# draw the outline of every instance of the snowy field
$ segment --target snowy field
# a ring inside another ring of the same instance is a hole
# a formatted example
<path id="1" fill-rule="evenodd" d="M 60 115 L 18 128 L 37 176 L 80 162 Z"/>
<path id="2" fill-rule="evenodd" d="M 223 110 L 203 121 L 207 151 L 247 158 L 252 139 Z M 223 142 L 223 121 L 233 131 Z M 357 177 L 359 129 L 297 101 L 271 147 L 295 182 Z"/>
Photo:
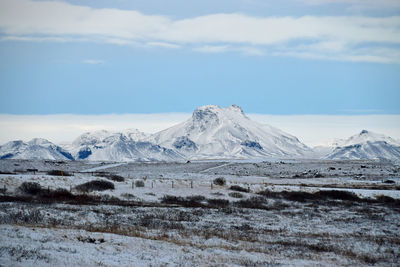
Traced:
<path id="1" fill-rule="evenodd" d="M 396 266 L 400 260 L 400 166 L 393 162 L 378 160 L 350 161 L 293 160 L 259 161 L 195 161 L 188 163 L 136 163 L 65 161 L 0 160 L 0 224 L 0 266 L 7 266 L 66 266 L 291 266 L 340 265 L 363 266 Z M 78 186 L 95 179 L 110 182 L 115 188 L 102 191 L 92 190 L 83 191 Z M 22 191 L 21 186 L 25 181 L 40 184 L 39 192 Z M 60 197 L 55 194 L 58 188 L 64 188 L 66 193 Z"/>

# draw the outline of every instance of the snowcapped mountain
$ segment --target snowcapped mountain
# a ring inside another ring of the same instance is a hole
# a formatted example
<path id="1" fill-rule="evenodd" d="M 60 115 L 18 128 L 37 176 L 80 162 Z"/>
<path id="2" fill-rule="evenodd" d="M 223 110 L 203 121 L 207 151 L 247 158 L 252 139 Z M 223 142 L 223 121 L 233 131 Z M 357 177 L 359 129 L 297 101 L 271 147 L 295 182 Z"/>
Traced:
<path id="1" fill-rule="evenodd" d="M 69 152 L 45 139 L 35 138 L 28 142 L 24 142 L 20 140 L 16 141 L 12 141 L 7 143 L 0 147 L 0 159 L 39 159 L 62 160 L 73 160 L 72 156 Z"/>
<path id="2" fill-rule="evenodd" d="M 142 132 L 141 131 L 137 129 L 131 128 L 132 129 L 127 129 L 123 131 L 122 130 L 122 134 L 128 137 L 134 141 L 142 141 L 149 137 L 149 134 Z"/>
<path id="3" fill-rule="evenodd" d="M 376 159 L 381 158 L 395 160 L 400 160 L 400 142 L 390 137 L 384 135 L 371 132 L 366 130 L 362 130 L 359 134 L 354 135 L 349 138 L 345 140 L 339 140 L 333 144 L 334 148 L 325 158 L 330 159 Z"/>
<path id="4" fill-rule="evenodd" d="M 235 105 L 225 108 L 213 105 L 208 105 L 197 108 L 193 113 L 191 118 L 184 122 L 150 136 L 147 140 L 165 147 L 175 150 L 189 158 L 197 159 L 202 158 L 235 158 L 240 159 L 270 157 L 294 157 L 303 155 L 311 150 L 295 137 L 273 127 L 252 121 L 245 115 L 240 107 Z"/>
<path id="5" fill-rule="evenodd" d="M 143 133 L 136 129 L 130 129 L 115 133 L 104 130 L 85 133 L 81 135 L 71 143 L 62 146 L 58 146 L 44 139 L 35 138 L 28 142 L 18 141 L 9 142 L 0 147 L 0 159 L 14 158 L 19 159 L 82 160 L 107 161 L 181 161 L 187 159 L 241 159 L 264 158 L 294 158 L 298 157 L 336 159 L 361 159 L 384 158 L 394 160 L 400 160 L 400 142 L 390 137 L 364 130 L 360 133 L 345 140 L 335 140 L 331 146 L 322 146 L 311 149 L 302 143 L 295 137 L 276 128 L 250 120 L 239 106 L 234 105 L 224 108 L 212 104 L 195 109 L 191 117 L 186 121 L 167 129 L 151 135 Z"/>
<path id="6" fill-rule="evenodd" d="M 141 139 L 146 137 L 147 135 L 137 130 L 130 129 L 119 133 L 114 133 L 103 130 L 99 131 L 85 133 L 80 136 L 68 147 L 75 159 L 80 160 L 85 159 L 89 160 L 110 161 L 135 161 L 139 160 L 144 161 L 151 161 L 155 160 L 160 161 L 170 161 L 183 160 L 183 156 L 173 150 L 164 148 L 158 145 L 153 144 L 147 141 L 140 141 Z"/>

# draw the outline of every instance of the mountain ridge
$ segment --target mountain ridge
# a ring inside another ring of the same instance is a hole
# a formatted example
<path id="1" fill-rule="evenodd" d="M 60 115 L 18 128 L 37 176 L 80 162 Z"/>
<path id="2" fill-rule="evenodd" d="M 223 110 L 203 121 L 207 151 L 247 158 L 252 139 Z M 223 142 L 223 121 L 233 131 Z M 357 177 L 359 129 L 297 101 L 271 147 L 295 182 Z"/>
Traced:
<path id="1" fill-rule="evenodd" d="M 336 139 L 331 146 L 310 148 L 304 144 L 296 137 L 272 126 L 253 121 L 246 116 L 241 107 L 234 105 L 224 108 L 214 105 L 205 105 L 195 109 L 190 118 L 178 124 L 153 134 L 147 134 L 133 128 L 117 132 L 112 132 L 104 130 L 83 133 L 70 143 L 61 145 L 56 145 L 45 139 L 35 138 L 27 142 L 19 140 L 8 142 L 0 147 L 0 159 L 13 158 L 69 160 L 121 161 L 179 161 L 203 159 L 227 159 L 290 158 L 352 159 L 379 158 L 400 159 L 400 142 L 388 136 L 365 130 L 346 139 Z"/>
<path id="2" fill-rule="evenodd" d="M 295 137 L 271 126 L 258 123 L 250 120 L 239 106 L 235 105 L 224 108 L 214 105 L 207 105 L 195 109 L 191 117 L 186 121 L 154 134 L 147 139 L 169 148 L 178 148 L 174 145 L 178 138 L 185 139 L 188 143 L 195 144 L 198 148 L 196 154 L 190 158 L 196 159 L 201 158 L 238 158 L 271 157 L 290 157 L 303 155 L 311 149 L 302 143 Z M 187 155 L 184 150 L 180 150 L 182 153 Z"/>
<path id="3" fill-rule="evenodd" d="M 333 149 L 323 158 L 330 159 L 381 159 L 400 160 L 400 142 L 388 136 L 365 130 L 363 130 L 358 134 L 356 134 L 348 138 L 343 140 L 339 140 L 333 143 Z"/>

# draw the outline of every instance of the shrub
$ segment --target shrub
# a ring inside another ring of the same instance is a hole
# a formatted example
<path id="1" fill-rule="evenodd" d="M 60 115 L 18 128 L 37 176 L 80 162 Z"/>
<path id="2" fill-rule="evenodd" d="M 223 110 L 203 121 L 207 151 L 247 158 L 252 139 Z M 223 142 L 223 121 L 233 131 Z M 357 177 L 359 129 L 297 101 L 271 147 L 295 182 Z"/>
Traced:
<path id="1" fill-rule="evenodd" d="M 395 184 L 395 181 L 393 180 L 388 179 L 384 181 L 383 182 L 383 183 L 390 184 Z"/>
<path id="2" fill-rule="evenodd" d="M 161 200 L 161 203 L 170 204 L 182 204 L 184 202 L 184 198 L 183 197 L 179 197 L 170 195 L 164 195 Z"/>
<path id="3" fill-rule="evenodd" d="M 48 175 L 59 176 L 71 176 L 73 175 L 65 171 L 60 172 L 62 171 L 60 170 L 52 170 L 47 172 Z"/>
<path id="4" fill-rule="evenodd" d="M 248 199 L 240 200 L 234 203 L 236 205 L 243 208 L 260 209 L 264 209 L 267 207 L 263 204 L 266 204 L 266 200 L 262 197 L 259 197 L 255 196 L 257 197 L 252 197 Z"/>
<path id="5" fill-rule="evenodd" d="M 396 199 L 393 198 L 389 196 L 379 195 L 376 198 L 376 199 L 378 202 L 391 203 L 395 203 L 397 202 Z"/>
<path id="6" fill-rule="evenodd" d="M 319 191 L 314 193 L 310 193 L 301 191 L 290 191 L 274 192 L 266 190 L 259 193 L 259 194 L 264 196 L 268 198 L 281 198 L 286 199 L 292 201 L 304 202 L 308 200 L 325 200 L 330 199 L 337 200 L 360 201 L 360 199 L 355 193 L 347 191 L 333 190 L 327 190 Z"/>
<path id="7" fill-rule="evenodd" d="M 233 185 L 228 189 L 235 191 L 248 193 L 249 191 L 249 190 L 243 187 L 237 185 Z"/>
<path id="8" fill-rule="evenodd" d="M 189 196 L 185 198 L 185 203 L 183 204 L 187 207 L 200 207 L 204 206 L 202 202 L 205 201 L 206 198 L 204 196 L 198 195 L 196 196 Z"/>
<path id="9" fill-rule="evenodd" d="M 111 189 L 112 190 L 115 188 L 113 183 L 108 181 L 100 180 L 92 180 L 94 181 L 87 182 L 79 185 L 75 187 L 78 191 L 86 192 L 95 191 L 102 191 Z"/>
<path id="10" fill-rule="evenodd" d="M 322 191 L 317 192 L 313 195 L 319 196 L 323 198 L 328 198 L 333 199 L 344 200 L 357 201 L 361 199 L 353 192 L 346 191 L 332 190 L 324 190 Z"/>
<path id="11" fill-rule="evenodd" d="M 72 194 L 67 190 L 63 188 L 59 188 L 55 190 L 42 190 L 41 193 L 41 197 L 46 198 L 53 200 L 70 200 L 74 199 L 74 195 Z"/>
<path id="12" fill-rule="evenodd" d="M 205 200 L 206 198 L 204 196 L 200 195 L 196 195 L 192 196 L 189 196 L 185 198 L 190 201 L 195 201 L 200 202 Z"/>
<path id="13" fill-rule="evenodd" d="M 229 201 L 225 199 L 207 199 L 207 203 L 212 207 L 216 207 L 221 208 L 227 207 L 229 205 Z"/>
<path id="14" fill-rule="evenodd" d="M 181 197 L 173 196 L 169 195 L 165 195 L 161 200 L 162 203 L 169 204 L 175 204 L 180 205 L 186 207 L 202 207 L 204 206 L 201 202 L 205 200 L 205 197 L 201 196 L 190 196 L 185 198 Z"/>
<path id="15" fill-rule="evenodd" d="M 219 178 L 215 178 L 213 181 L 214 184 L 220 186 L 224 186 L 226 183 L 226 179 L 223 177 L 217 177 Z"/>
<path id="16" fill-rule="evenodd" d="M 85 194 L 80 194 L 78 195 L 74 195 L 74 203 L 78 204 L 82 204 L 97 203 L 101 200 L 100 196 L 92 196 Z"/>
<path id="17" fill-rule="evenodd" d="M 292 201 L 303 202 L 307 200 L 317 199 L 318 197 L 311 193 L 300 191 L 282 191 L 282 196 L 286 199 Z"/>
<path id="18" fill-rule="evenodd" d="M 145 185 L 143 180 L 138 180 L 136 181 L 135 182 L 135 186 L 138 187 L 144 187 Z"/>
<path id="19" fill-rule="evenodd" d="M 243 198 L 243 194 L 242 194 L 238 192 L 231 192 L 228 194 L 230 197 L 237 198 Z"/>
<path id="20" fill-rule="evenodd" d="M 125 180 L 125 178 L 121 176 L 114 174 L 103 173 L 100 173 L 96 174 L 96 176 L 101 177 L 103 177 L 116 182 L 124 182 Z"/>
<path id="21" fill-rule="evenodd" d="M 42 190 L 42 188 L 40 184 L 36 182 L 23 182 L 19 187 L 19 189 L 21 192 L 33 195 L 35 195 L 39 194 Z"/>
<path id="22" fill-rule="evenodd" d="M 0 170 L 0 174 L 7 174 L 12 175 L 17 174 L 15 172 L 1 171 Z"/>

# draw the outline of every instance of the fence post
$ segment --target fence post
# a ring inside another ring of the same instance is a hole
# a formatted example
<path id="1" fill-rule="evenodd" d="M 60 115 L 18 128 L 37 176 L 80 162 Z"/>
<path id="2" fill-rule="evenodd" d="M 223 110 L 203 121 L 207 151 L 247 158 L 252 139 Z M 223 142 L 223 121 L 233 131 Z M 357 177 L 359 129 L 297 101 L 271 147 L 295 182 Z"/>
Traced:
<path id="1" fill-rule="evenodd" d="M 174 181 L 172 181 L 172 188 L 174 188 Z"/>
<path id="2" fill-rule="evenodd" d="M 193 188 L 193 181 L 191 179 L 191 188 Z"/>
<path id="3" fill-rule="evenodd" d="M 132 189 L 134 189 L 134 182 L 132 182 Z"/>
<path id="4" fill-rule="evenodd" d="M 211 189 L 213 189 L 213 182 L 211 182 Z"/>
<path id="5" fill-rule="evenodd" d="M 153 188 L 153 180 L 151 183 L 151 188 Z"/>

